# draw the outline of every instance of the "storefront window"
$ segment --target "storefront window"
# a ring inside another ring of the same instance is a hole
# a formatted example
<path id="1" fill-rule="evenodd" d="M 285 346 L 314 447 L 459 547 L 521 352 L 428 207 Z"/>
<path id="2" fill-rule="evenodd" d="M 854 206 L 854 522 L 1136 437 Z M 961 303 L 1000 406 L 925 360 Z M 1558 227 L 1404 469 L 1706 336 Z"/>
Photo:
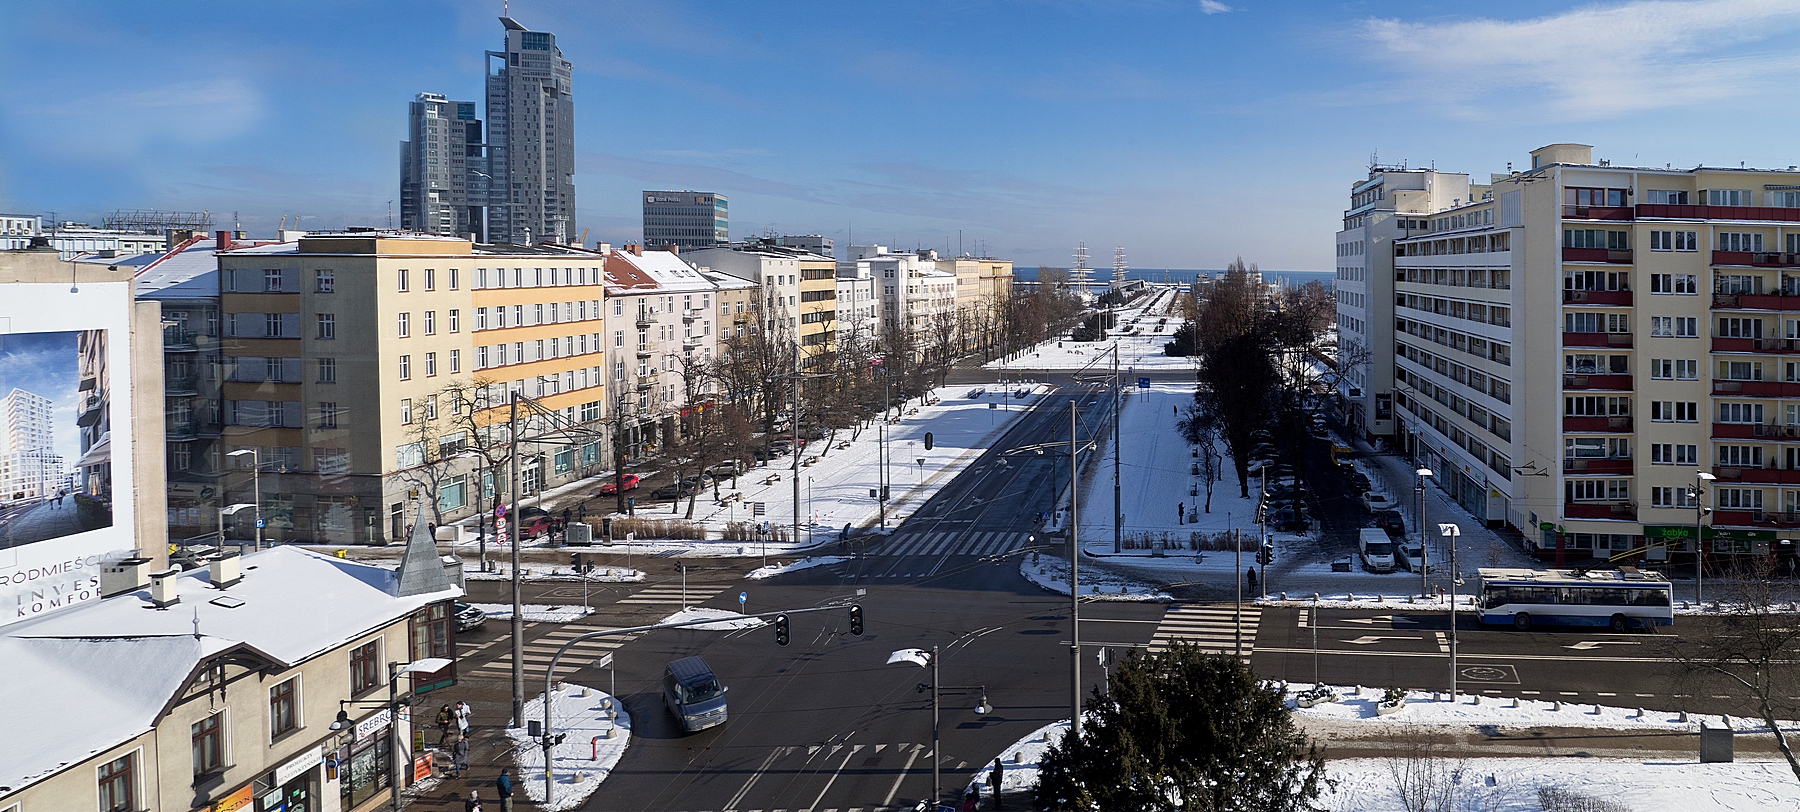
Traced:
<path id="1" fill-rule="evenodd" d="M 340 783 L 343 808 L 350 809 L 370 799 L 389 786 L 388 763 L 390 748 L 390 735 L 388 727 L 384 727 L 368 738 L 352 746 L 345 761 L 348 767 Z"/>

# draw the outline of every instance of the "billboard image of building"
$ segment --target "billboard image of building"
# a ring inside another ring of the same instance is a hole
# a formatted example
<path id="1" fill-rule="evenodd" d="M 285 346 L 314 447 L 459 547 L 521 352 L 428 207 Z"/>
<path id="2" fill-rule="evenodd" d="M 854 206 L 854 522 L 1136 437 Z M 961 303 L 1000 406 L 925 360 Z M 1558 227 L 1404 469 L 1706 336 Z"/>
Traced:
<path id="1" fill-rule="evenodd" d="M 0 334 L 0 410 L 0 550 L 29 545 L 112 526 L 112 492 L 110 396 L 106 330 Z"/>

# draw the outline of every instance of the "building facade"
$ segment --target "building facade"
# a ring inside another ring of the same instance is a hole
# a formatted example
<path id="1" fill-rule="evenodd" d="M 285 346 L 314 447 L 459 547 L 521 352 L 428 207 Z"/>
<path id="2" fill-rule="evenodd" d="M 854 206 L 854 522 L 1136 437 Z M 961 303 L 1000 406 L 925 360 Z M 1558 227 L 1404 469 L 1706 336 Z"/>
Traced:
<path id="1" fill-rule="evenodd" d="M 471 189 L 487 189 L 479 172 L 486 168 L 482 123 L 477 117 L 475 102 L 447 100 L 442 94 L 420 93 L 409 105 L 408 140 L 401 142 L 401 226 L 402 230 L 447 236 L 479 235 L 485 226 L 482 213 L 488 200 L 471 195 Z"/>
<path id="2" fill-rule="evenodd" d="M 703 249 L 730 243 L 728 202 L 725 195 L 712 192 L 678 191 L 647 191 L 643 193 L 643 227 L 644 245 L 649 248 L 661 248 L 673 245 L 685 250 Z"/>
<path id="3" fill-rule="evenodd" d="M 504 50 L 486 52 L 487 157 L 488 242 L 524 245 L 546 240 L 566 244 L 576 236 L 574 171 L 574 107 L 571 63 L 562 56 L 553 33 L 530 31 L 510 17 L 502 17 Z"/>

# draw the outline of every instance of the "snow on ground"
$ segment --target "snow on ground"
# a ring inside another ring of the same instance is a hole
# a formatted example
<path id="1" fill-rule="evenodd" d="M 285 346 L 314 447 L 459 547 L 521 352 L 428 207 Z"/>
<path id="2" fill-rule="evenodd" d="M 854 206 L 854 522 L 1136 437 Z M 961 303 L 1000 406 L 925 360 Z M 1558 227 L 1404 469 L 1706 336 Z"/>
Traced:
<path id="1" fill-rule="evenodd" d="M 593 613 L 592 608 L 583 606 L 522 604 L 521 609 L 524 620 L 532 622 L 547 622 L 564 623 L 573 621 Z M 488 619 L 500 621 L 509 621 L 512 617 L 512 604 L 477 603 L 472 605 L 484 612 Z"/>
<path id="2" fill-rule="evenodd" d="M 630 741 L 631 721 L 629 714 L 606 694 L 596 689 L 566 683 L 555 692 L 551 710 L 552 727 L 555 732 L 567 734 L 567 740 L 553 750 L 552 776 L 555 784 L 555 798 L 547 805 L 544 781 L 544 752 L 525 727 L 507 728 L 518 768 L 515 785 L 522 789 L 531 802 L 554 812 L 580 807 L 609 775 L 624 753 Z M 542 720 L 544 709 L 543 696 L 528 700 L 523 711 L 524 719 Z"/>
<path id="3" fill-rule="evenodd" d="M 749 579 L 756 580 L 765 579 L 790 572 L 839 563 L 849 559 L 843 556 L 821 556 L 807 558 L 783 564 L 768 565 L 752 571 L 745 576 Z"/>
<path id="4" fill-rule="evenodd" d="M 1003 794 L 1010 794 L 1028 791 L 1036 785 L 1039 775 L 1039 765 L 1042 757 L 1047 750 L 1058 744 L 1067 733 L 1068 723 L 1064 721 L 1049 724 L 1035 731 L 1002 752 L 998 757 L 1002 764 L 1001 782 Z M 984 796 L 991 789 L 990 776 L 994 764 L 990 761 L 971 778 L 970 786 L 980 786 Z"/>
<path id="5" fill-rule="evenodd" d="M 522 567 L 522 581 L 563 581 L 579 583 L 585 580 L 592 583 L 626 583 L 643 582 L 645 575 L 639 570 L 616 567 L 601 567 L 584 576 L 567 568 L 528 565 Z M 510 571 L 502 568 L 486 572 L 465 568 L 464 579 L 476 581 L 494 581 L 511 580 Z"/>
<path id="6" fill-rule="evenodd" d="M 686 627 L 693 630 L 716 631 L 731 631 L 758 628 L 768 624 L 760 618 L 748 617 L 738 612 L 723 609 L 696 607 L 688 607 L 662 619 L 659 623 L 672 623 L 711 619 L 718 619 L 717 623 L 710 623 Z"/>
<path id="7" fill-rule="evenodd" d="M 1504 728 L 1595 728 L 1626 731 L 1697 732 L 1702 720 L 1714 726 L 1731 725 L 1740 733 L 1765 732 L 1767 726 L 1749 717 L 1690 715 L 1684 720 L 1681 713 L 1647 710 L 1639 717 L 1639 709 L 1600 705 L 1563 703 L 1525 699 L 1515 699 L 1459 693 L 1453 703 L 1439 693 L 1409 690 L 1407 703 L 1401 711 L 1379 716 L 1375 709 L 1385 690 L 1380 687 L 1360 686 L 1336 686 L 1331 689 L 1341 698 L 1309 708 L 1298 708 L 1293 698 L 1311 686 L 1306 684 L 1288 684 L 1289 704 L 1309 730 L 1329 729 L 1345 737 L 1382 735 L 1418 726 L 1467 728 L 1478 725 L 1492 725 Z"/>
<path id="8" fill-rule="evenodd" d="M 1083 601 L 1098 601 L 1170 602 L 1173 598 L 1148 584 L 1113 573 L 1085 567 L 1080 577 Z M 1020 562 L 1021 575 L 1041 588 L 1064 595 L 1069 595 L 1069 568 L 1065 560 L 1045 556 L 1035 562 L 1027 557 Z"/>
<path id="9" fill-rule="evenodd" d="M 1073 342 L 1064 337 L 1046 342 L 987 364 L 985 368 L 1009 371 L 1054 370 L 1080 369 L 1099 358 L 1112 346 L 1118 345 L 1121 371 L 1193 369 L 1195 359 L 1188 357 L 1169 357 L 1164 352 L 1164 346 L 1172 340 L 1174 331 L 1184 322 L 1174 307 L 1175 295 L 1174 289 L 1159 289 L 1118 311 L 1116 327 L 1103 342 Z M 1109 355 L 1105 363 L 1110 367 Z"/>
<path id="10" fill-rule="evenodd" d="M 1794 809 L 1800 802 L 1800 786 L 1784 761 L 1749 761 L 1703 764 L 1682 760 L 1633 760 L 1582 758 L 1509 758 L 1463 760 L 1463 771 L 1451 809 L 1490 812 L 1540 812 L 1539 787 L 1557 788 L 1618 805 L 1614 807 L 1566 807 L 1571 808 L 1613 808 L 1635 812 L 1756 812 Z M 1326 772 L 1335 782 L 1321 797 L 1323 807 L 1334 812 L 1385 812 L 1405 808 L 1397 794 L 1392 762 L 1385 759 L 1328 760 Z"/>

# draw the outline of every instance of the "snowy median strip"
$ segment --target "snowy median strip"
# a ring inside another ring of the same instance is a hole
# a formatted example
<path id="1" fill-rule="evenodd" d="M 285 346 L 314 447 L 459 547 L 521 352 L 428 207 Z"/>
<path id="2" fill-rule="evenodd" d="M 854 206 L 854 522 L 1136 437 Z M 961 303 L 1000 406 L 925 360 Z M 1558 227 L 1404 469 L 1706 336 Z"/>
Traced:
<path id="1" fill-rule="evenodd" d="M 578 583 L 585 581 L 592 583 L 631 583 L 642 582 L 645 578 L 643 571 L 618 567 L 600 567 L 585 576 L 566 568 L 523 566 L 522 571 L 522 581 L 553 581 Z M 472 581 L 511 581 L 511 573 L 503 569 L 493 571 L 465 570 L 464 579 Z"/>
<path id="2" fill-rule="evenodd" d="M 746 577 L 753 580 L 760 580 L 791 572 L 839 563 L 849 559 L 844 556 L 821 556 L 807 558 L 785 564 L 764 566 L 750 572 Z"/>
<path id="3" fill-rule="evenodd" d="M 523 619 L 532 622 L 554 622 L 558 623 L 571 622 L 593 613 L 592 608 L 582 606 L 525 604 L 521 606 Z M 502 621 L 512 619 L 512 604 L 475 603 L 471 605 L 483 612 L 488 619 Z"/>
<path id="4" fill-rule="evenodd" d="M 758 628 L 768 624 L 760 618 L 749 617 L 734 611 L 722 609 L 698 607 L 688 607 L 665 618 L 659 623 L 672 623 L 711 619 L 716 619 L 718 622 L 685 627 L 690 630 L 717 631 L 729 631 Z"/>
<path id="5" fill-rule="evenodd" d="M 1541 700 L 1458 693 L 1454 702 L 1447 701 L 1442 693 L 1408 690 L 1403 708 L 1380 713 L 1376 707 L 1384 698 L 1383 688 L 1364 686 L 1329 686 L 1338 699 L 1305 708 L 1294 703 L 1310 684 L 1288 684 L 1289 704 L 1308 726 L 1321 721 L 1345 738 L 1353 727 L 1372 735 L 1384 730 L 1423 726 L 1456 727 L 1487 725 L 1508 728 L 1590 728 L 1666 732 L 1697 732 L 1701 722 L 1732 727 L 1739 734 L 1766 732 L 1768 727 L 1752 717 L 1704 715 L 1549 700 Z"/>
<path id="6" fill-rule="evenodd" d="M 1095 601 L 1171 602 L 1173 598 L 1151 586 L 1107 573 L 1088 570 L 1082 575 L 1081 594 L 1082 600 Z M 1020 560 L 1020 574 L 1041 588 L 1064 595 L 1069 595 L 1069 568 L 1063 560 L 1045 557 L 1034 563 L 1028 558 Z"/>
<path id="7" fill-rule="evenodd" d="M 596 689 L 566 683 L 555 692 L 550 714 L 554 732 L 567 735 L 566 741 L 553 749 L 553 779 L 556 797 L 546 804 L 544 777 L 544 751 L 525 728 L 508 728 L 507 734 L 513 742 L 513 750 L 519 770 L 517 783 L 532 803 L 552 812 L 559 812 L 580 807 L 609 775 L 622 756 L 630 741 L 631 721 L 629 714 L 608 695 Z M 542 696 L 529 700 L 524 707 L 524 719 L 535 720 L 543 719 L 544 705 Z"/>

